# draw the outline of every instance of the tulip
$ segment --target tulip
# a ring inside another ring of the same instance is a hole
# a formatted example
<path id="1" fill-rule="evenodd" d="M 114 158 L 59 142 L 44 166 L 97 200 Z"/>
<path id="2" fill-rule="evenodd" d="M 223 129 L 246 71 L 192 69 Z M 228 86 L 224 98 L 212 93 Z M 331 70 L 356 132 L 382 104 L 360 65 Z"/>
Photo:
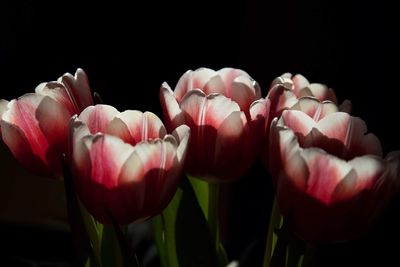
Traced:
<path id="1" fill-rule="evenodd" d="M 313 98 L 321 102 L 329 102 L 330 106 L 337 105 L 337 98 L 332 88 L 328 88 L 326 85 L 318 83 L 311 83 L 303 76 L 299 74 L 293 76 L 289 73 L 285 73 L 279 77 L 275 78 L 271 85 L 266 99 L 269 110 L 265 123 L 264 149 L 262 154 L 265 165 L 271 168 L 271 166 L 269 166 L 268 143 L 270 131 L 269 131 L 272 120 L 276 117 L 279 118 L 284 110 L 293 108 L 297 105 L 300 99 L 305 98 L 309 99 Z M 344 112 L 351 112 L 351 103 L 349 100 L 345 100 L 338 109 Z"/>
<path id="2" fill-rule="evenodd" d="M 61 154 L 67 151 L 68 129 L 68 124 L 70 117 L 74 114 L 78 113 L 87 105 L 92 104 L 91 92 L 88 84 L 87 75 L 79 68 L 76 72 L 75 77 L 68 73 L 59 78 L 59 82 L 49 82 L 40 84 L 33 93 L 26 94 L 16 99 L 10 101 L 0 100 L 0 123 L 2 139 L 17 160 L 30 171 L 39 174 L 54 177 L 60 177 L 61 173 Z"/>
<path id="3" fill-rule="evenodd" d="M 185 171 L 192 176 L 215 182 L 233 181 L 243 175 L 256 157 L 267 110 L 266 101 L 261 98 L 261 92 L 257 83 L 244 71 L 237 69 L 226 68 L 216 71 L 204 68 L 193 71 L 189 70 L 180 78 L 173 92 L 166 82 L 161 86 L 160 99 L 167 127 L 171 129 L 183 124 L 188 125 L 191 129 L 191 137 L 188 149 L 189 150 L 185 167 Z"/>
<path id="4" fill-rule="evenodd" d="M 159 213 L 165 208 L 177 189 L 184 160 L 189 136 L 189 128 L 183 125 L 175 129 L 172 135 L 166 134 L 166 130 L 160 119 L 154 113 L 128 110 L 121 113 L 111 106 L 103 105 L 89 106 L 78 116 L 72 117 L 70 125 L 70 141 L 72 152 L 72 168 L 77 193 L 83 204 L 96 220 L 110 225 L 112 218 L 121 225 L 146 219 Z"/>
<path id="5" fill-rule="evenodd" d="M 306 99 L 297 105 L 297 110 L 285 110 L 280 118 L 275 118 L 271 125 L 270 146 L 270 165 L 275 167 L 273 172 L 275 188 L 280 211 L 287 220 L 291 228 L 298 236 L 307 241 L 336 241 L 354 239 L 368 231 L 384 208 L 395 195 L 399 187 L 399 175 L 400 151 L 391 152 L 383 160 L 381 145 L 377 137 L 370 133 L 366 134 L 367 130 L 365 122 L 357 117 L 352 117 L 348 113 L 338 112 L 330 102 L 322 103 L 315 99 Z"/>

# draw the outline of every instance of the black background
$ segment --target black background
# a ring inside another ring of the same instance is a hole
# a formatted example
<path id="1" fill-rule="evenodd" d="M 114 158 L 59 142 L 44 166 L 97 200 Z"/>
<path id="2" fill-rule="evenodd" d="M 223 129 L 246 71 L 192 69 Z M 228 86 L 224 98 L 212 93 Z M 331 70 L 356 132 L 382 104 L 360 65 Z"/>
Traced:
<path id="1" fill-rule="evenodd" d="M 172 88 L 186 70 L 207 67 L 218 69 L 228 66 L 243 69 L 259 82 L 265 97 L 271 80 L 284 72 L 301 73 L 311 81 L 324 83 L 335 89 L 339 100 L 350 99 L 353 104 L 353 114 L 361 117 L 367 122 L 369 130 L 380 138 L 385 152 L 400 149 L 400 143 L 396 129 L 398 112 L 396 93 L 398 85 L 394 82 L 388 83 L 386 42 L 387 38 L 384 33 L 385 2 L 371 0 L 362 2 L 318 1 L 224 1 L 216 3 L 212 1 L 187 2 L 178 4 L 149 2 L 145 3 L 108 1 L 102 3 L 84 4 L 80 1 L 56 1 L 42 3 L 32 1 L 2 1 L 0 5 L 0 98 L 10 99 L 34 90 L 35 86 L 42 81 L 54 80 L 65 72 L 74 72 L 77 67 L 83 68 L 88 74 L 92 88 L 100 93 L 105 103 L 113 105 L 120 110 L 131 109 L 150 110 L 161 116 L 158 94 L 161 83 L 166 80 Z M 235 186 L 235 194 L 231 233 L 234 240 L 228 245 L 228 252 L 235 258 L 244 257 L 243 252 L 247 251 L 249 266 L 257 266 L 261 260 L 272 195 L 268 174 L 259 163 Z M 320 266 L 343 266 L 344 262 L 362 264 L 374 262 L 396 260 L 395 254 L 400 250 L 398 243 L 400 222 L 395 215 L 399 206 L 398 200 L 370 235 L 354 242 L 324 246 L 317 255 Z M 62 242 L 63 238 L 43 238 L 40 245 L 34 235 L 41 235 L 30 228 L 30 234 L 17 236 L 31 243 L 42 257 L 51 257 L 46 248 L 56 245 L 69 251 L 70 242 Z M 2 231 L 5 237 L 0 239 L 3 246 L 16 237 L 7 233 L 25 231 L 14 226 L 4 226 Z M 65 252 L 66 261 L 71 260 L 69 252 Z"/>

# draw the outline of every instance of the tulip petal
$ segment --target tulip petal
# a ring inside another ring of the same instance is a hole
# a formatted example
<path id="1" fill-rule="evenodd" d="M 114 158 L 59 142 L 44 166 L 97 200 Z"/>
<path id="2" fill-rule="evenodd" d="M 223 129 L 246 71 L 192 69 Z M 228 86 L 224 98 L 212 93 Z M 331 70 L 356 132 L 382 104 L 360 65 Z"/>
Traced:
<path id="1" fill-rule="evenodd" d="M 89 129 L 86 124 L 81 121 L 78 116 L 78 115 L 74 114 L 76 115 L 72 116 L 69 122 L 69 149 L 70 153 L 67 154 L 72 155 L 73 155 L 73 148 L 78 146 L 78 142 L 85 136 L 90 135 L 90 133 Z"/>
<path id="2" fill-rule="evenodd" d="M 9 101 L 2 99 L 0 99 L 0 121 L 2 117 L 4 112 L 7 110 Z"/>
<path id="3" fill-rule="evenodd" d="M 297 74 L 292 78 L 293 84 L 293 90 L 296 95 L 296 96 L 300 96 L 300 93 L 301 89 L 306 88 L 310 84 L 308 80 L 302 75 L 301 74 Z"/>
<path id="4" fill-rule="evenodd" d="M 358 192 L 364 189 L 371 189 L 379 177 L 383 174 L 384 170 L 384 164 L 381 158 L 371 155 L 366 155 L 361 157 L 357 157 L 348 162 L 353 168 L 357 174 L 357 182 L 355 190 Z"/>
<path id="5" fill-rule="evenodd" d="M 295 94 L 290 90 L 284 86 L 282 85 L 278 85 L 273 87 L 272 87 L 268 93 L 267 98 L 269 98 L 271 102 L 270 117 L 271 120 L 276 117 L 280 117 L 282 111 L 288 108 L 290 108 L 298 102 L 297 98 Z"/>
<path id="6" fill-rule="evenodd" d="M 106 131 L 108 133 L 112 135 L 117 136 L 124 140 L 124 141 L 133 145 L 145 140 L 160 138 L 164 137 L 166 133 L 166 129 L 161 121 L 155 114 L 151 112 L 147 112 L 143 113 L 139 111 L 133 110 L 127 110 L 117 115 L 110 123 Z"/>
<path id="7" fill-rule="evenodd" d="M 268 112 L 269 112 L 270 101 L 269 101 L 266 99 L 260 99 L 253 102 L 250 107 L 250 119 L 253 121 L 260 120 L 258 119 L 265 120 L 266 117 Z"/>
<path id="8" fill-rule="evenodd" d="M 307 179 L 309 175 L 309 171 L 304 158 L 300 155 L 302 150 L 299 145 L 296 137 L 294 132 L 289 129 L 282 128 L 276 125 L 273 129 L 271 126 L 271 133 L 275 132 L 279 146 L 279 153 L 281 160 L 282 168 L 285 172 L 287 176 L 295 186 L 301 190 L 305 190 L 306 186 Z"/>
<path id="9" fill-rule="evenodd" d="M 107 135 L 98 134 L 84 137 L 81 141 L 79 146 L 79 150 L 75 151 L 74 156 L 74 160 L 75 164 L 78 168 L 79 177 L 76 177 L 75 182 L 78 184 L 81 191 L 80 195 L 84 203 L 96 218 L 100 219 L 101 222 L 109 222 L 107 212 L 111 212 L 113 216 L 119 221 L 124 221 L 120 214 L 124 214 L 125 209 L 119 198 L 115 198 L 115 190 L 121 191 L 119 183 L 120 175 L 125 163 L 133 152 L 133 147 L 116 137 Z"/>
<path id="10" fill-rule="evenodd" d="M 339 109 L 341 112 L 345 112 L 350 114 L 352 109 L 352 105 L 351 101 L 350 101 L 346 99 L 339 107 Z"/>
<path id="11" fill-rule="evenodd" d="M 307 186 L 306 193 L 323 203 L 329 205 L 333 199 L 334 192 L 338 184 L 353 170 L 351 165 L 346 162 L 326 153 L 325 151 L 318 149 L 312 148 L 310 149 L 304 149 L 301 154 L 307 163 L 309 174 L 307 182 Z"/>
<path id="12" fill-rule="evenodd" d="M 292 78 L 292 74 L 290 73 L 285 73 L 280 76 L 274 79 L 270 86 L 270 89 L 278 85 L 279 86 L 283 86 L 290 90 L 292 90 L 293 84 Z"/>
<path id="13" fill-rule="evenodd" d="M 233 84 L 235 80 L 236 79 L 241 76 L 245 76 L 244 77 L 243 79 L 239 79 L 238 82 L 242 83 L 245 79 L 245 78 L 249 79 L 248 85 L 249 84 L 253 85 L 254 86 L 256 83 L 253 84 L 254 81 L 250 78 L 249 74 L 244 71 L 240 69 L 228 68 L 223 68 L 218 71 L 219 76 L 222 78 L 223 82 L 225 85 L 226 90 L 225 91 L 225 96 L 232 98 L 233 94 Z M 257 95 L 257 99 L 261 97 L 261 92 L 260 94 L 256 91 L 255 94 Z M 259 89 L 257 85 L 257 89 L 254 90 L 260 90 Z M 255 99 L 251 101 L 252 103 Z"/>
<path id="14" fill-rule="evenodd" d="M 179 80 L 175 88 L 174 93 L 175 96 L 178 102 L 180 102 L 186 93 L 194 89 L 198 89 L 203 90 L 204 87 L 211 77 L 217 76 L 217 74 L 214 70 L 207 68 L 199 68 L 194 71 L 190 70 L 185 73 Z"/>
<path id="15" fill-rule="evenodd" d="M 2 128 L 3 141 L 7 144 L 16 158 L 26 166 L 37 173 L 48 174 L 51 172 L 58 174 L 61 170 L 61 153 L 67 151 L 67 126 L 70 115 L 66 109 L 50 97 L 37 94 L 27 94 L 17 99 L 9 102 L 7 111 L 4 112 L 2 119 L 4 122 Z M 33 157 L 37 157 L 40 162 L 39 166 L 48 166 L 42 170 L 29 162 Z M 4 132 L 6 128 L 8 132 Z"/>
<path id="16" fill-rule="evenodd" d="M 79 119 L 83 121 L 87 125 L 89 129 L 92 134 L 99 133 L 97 132 L 105 133 L 109 124 L 114 117 L 119 114 L 118 110 L 111 106 L 102 104 L 100 105 L 86 107 L 79 116 Z"/>
<path id="17" fill-rule="evenodd" d="M 215 73 L 213 74 L 217 76 L 213 76 L 209 78 L 208 82 L 205 83 L 204 87 L 200 88 L 198 89 L 200 89 L 207 95 L 215 93 L 221 94 L 225 94 L 226 92 L 225 84 L 224 83 L 220 76 Z"/>
<path id="18" fill-rule="evenodd" d="M 56 82 L 49 82 L 45 83 L 42 83 L 38 85 L 35 89 L 35 93 L 50 97 L 59 103 L 63 106 L 68 110 L 70 114 L 75 114 L 79 112 L 80 112 L 79 108 L 73 105 L 75 104 L 73 100 L 62 83 Z"/>
<path id="19" fill-rule="evenodd" d="M 314 96 L 319 99 L 323 101 L 324 100 L 329 100 L 335 103 L 337 103 L 337 98 L 332 88 L 328 88 L 326 85 L 318 83 L 313 83 L 308 86 Z"/>
<path id="20" fill-rule="evenodd" d="M 343 112 L 337 112 L 328 115 L 317 123 L 316 127 L 322 134 L 324 136 L 330 139 L 334 139 L 340 141 L 343 146 L 343 150 L 342 155 L 336 154 L 346 159 L 351 158 L 365 154 L 372 154 L 380 156 L 382 153 L 382 149 L 378 138 L 372 134 L 365 135 L 367 128 L 364 121 L 357 117 L 352 117 L 348 114 Z M 324 142 L 315 139 L 312 143 L 317 142 L 323 144 Z"/>
<path id="21" fill-rule="evenodd" d="M 181 103 L 181 109 L 185 111 L 185 115 L 188 115 L 197 126 L 208 125 L 218 128 L 218 127 L 224 120 L 230 114 L 235 111 L 240 111 L 240 108 L 237 103 L 234 102 L 222 95 L 214 94 L 206 96 L 202 91 L 198 90 L 193 90 L 186 94 Z"/>
<path id="22" fill-rule="evenodd" d="M 169 131 L 173 130 L 174 129 L 179 125 L 183 124 L 184 122 L 183 116 L 181 110 L 177 101 L 175 98 L 174 94 L 167 83 L 164 82 L 161 87 L 160 92 L 160 98 L 161 106 L 163 110 L 164 118 L 164 120 Z"/>
<path id="23" fill-rule="evenodd" d="M 251 136 L 244 136 L 245 133 L 246 117 L 244 113 L 239 111 L 235 111 L 228 116 L 218 128 L 216 138 L 214 152 L 213 151 L 214 157 L 210 157 L 211 164 L 208 164 L 215 168 L 216 176 L 216 181 L 230 181 L 235 180 L 241 177 L 248 166 L 247 161 L 249 161 L 256 152 L 251 150 L 255 147 L 247 147 L 246 138 Z M 248 149 L 253 153 L 244 153 Z M 237 163 L 235 166 L 232 166 L 233 161 Z M 206 155 L 212 155 L 211 153 Z"/>
<path id="24" fill-rule="evenodd" d="M 301 111 L 295 110 L 285 110 L 282 114 L 281 118 L 281 122 L 286 126 L 293 130 L 296 134 L 300 134 L 304 137 L 310 133 L 311 129 L 315 126 L 316 122 L 305 113 Z M 303 141 L 302 139 L 301 142 Z"/>
<path id="25" fill-rule="evenodd" d="M 261 94 L 260 89 L 257 83 L 253 80 L 246 76 L 237 76 L 233 81 L 231 87 L 231 95 L 226 95 L 234 101 L 239 104 L 241 110 L 248 114 L 251 103 L 260 98 Z"/>
<path id="26" fill-rule="evenodd" d="M 185 158 L 188 144 L 190 136 L 190 128 L 186 125 L 182 125 L 178 127 L 171 133 L 179 144 L 177 150 L 177 159 L 180 164 Z"/>
<path id="27" fill-rule="evenodd" d="M 317 99 L 312 97 L 301 97 L 295 105 L 290 108 L 294 110 L 299 110 L 305 113 L 309 116 L 315 121 L 319 121 L 320 120 L 329 114 L 334 112 L 338 112 L 339 111 L 337 107 L 333 102 L 327 101 L 321 102 Z"/>
<path id="28" fill-rule="evenodd" d="M 0 122 L 2 119 L 3 115 L 8 108 L 8 103 L 10 103 L 6 100 L 2 99 L 0 99 Z M 0 137 L 1 135 L 1 126 L 0 128 Z"/>
<path id="29" fill-rule="evenodd" d="M 3 141 L 8 147 L 16 159 L 25 167 L 32 172 L 40 174 L 49 175 L 48 171 L 47 163 L 33 151 L 29 142 L 20 128 L 15 125 L 2 120 L 0 123 L 2 137 Z"/>
<path id="30" fill-rule="evenodd" d="M 162 201 L 159 197 L 164 195 L 166 191 L 170 192 L 171 190 L 170 183 L 176 185 L 175 181 L 167 181 L 167 173 L 174 167 L 175 163 L 176 148 L 177 146 L 175 139 L 171 136 L 167 136 L 164 140 L 157 139 L 149 143 L 147 142 L 142 142 L 135 146 L 135 150 L 143 165 L 143 170 L 145 174 L 144 180 L 145 182 L 145 200 L 143 209 L 149 212 L 149 214 L 156 212 L 155 209 L 158 209 Z M 179 177 L 175 177 L 177 180 Z"/>
<path id="31" fill-rule="evenodd" d="M 93 101 L 92 94 L 89 84 L 88 78 L 86 74 L 82 69 L 78 68 L 76 71 L 74 76 L 69 73 L 65 73 L 63 76 L 58 79 L 58 82 L 62 82 L 67 90 L 74 105 L 74 106 L 78 108 L 77 112 L 81 112 L 88 106 L 93 105 Z"/>

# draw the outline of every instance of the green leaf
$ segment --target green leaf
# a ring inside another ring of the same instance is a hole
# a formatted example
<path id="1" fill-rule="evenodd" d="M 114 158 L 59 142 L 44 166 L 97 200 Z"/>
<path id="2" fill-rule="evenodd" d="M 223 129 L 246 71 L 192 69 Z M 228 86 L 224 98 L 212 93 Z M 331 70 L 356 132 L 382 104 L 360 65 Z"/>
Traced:
<path id="1" fill-rule="evenodd" d="M 163 267 L 183 267 L 187 266 L 200 267 L 211 267 L 218 266 L 217 256 L 213 244 L 211 240 L 207 222 L 202 210 L 196 198 L 196 196 L 191 184 L 185 176 L 180 187 L 168 207 L 164 210 L 162 214 L 156 217 L 154 221 L 155 238 L 160 254 L 161 262 Z"/>

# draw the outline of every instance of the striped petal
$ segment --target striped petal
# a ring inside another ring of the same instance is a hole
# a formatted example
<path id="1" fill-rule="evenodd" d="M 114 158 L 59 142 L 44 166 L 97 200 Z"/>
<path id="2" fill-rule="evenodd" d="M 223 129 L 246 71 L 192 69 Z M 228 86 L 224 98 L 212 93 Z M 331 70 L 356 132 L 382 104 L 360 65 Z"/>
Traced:
<path id="1" fill-rule="evenodd" d="M 159 118 L 155 114 L 151 112 L 147 112 L 143 113 L 139 111 L 129 110 L 121 113 L 115 116 L 110 123 L 107 128 L 106 132 L 112 135 L 119 137 L 126 142 L 134 145 L 142 141 L 159 138 L 163 138 L 166 134 L 166 130 L 163 124 Z"/>
<path id="2" fill-rule="evenodd" d="M 340 111 L 338 109 L 338 108 L 333 102 L 327 101 L 322 102 L 317 99 L 313 97 L 301 97 L 295 105 L 290 108 L 294 110 L 299 110 L 305 113 L 315 121 L 319 121 L 320 120 L 329 114 Z"/>
<path id="3" fill-rule="evenodd" d="M 81 113 L 87 106 L 93 105 L 93 101 L 92 94 L 89 84 L 88 78 L 86 74 L 82 69 L 78 68 L 76 71 L 74 76 L 69 73 L 66 73 L 57 80 L 64 85 L 67 90 L 70 97 L 75 107 L 77 108 L 76 113 Z"/>
<path id="4" fill-rule="evenodd" d="M 38 94 L 51 97 L 52 98 L 56 101 L 58 102 L 68 110 L 70 114 L 75 114 L 80 112 L 80 110 L 74 104 L 73 100 L 62 83 L 56 82 L 48 82 L 46 83 L 42 83 L 38 85 L 35 89 L 35 92 Z"/>
<path id="5" fill-rule="evenodd" d="M 79 114 L 79 119 L 85 123 L 88 127 L 91 133 L 94 134 L 99 132 L 102 133 L 106 132 L 109 124 L 114 117 L 119 114 L 119 111 L 113 107 L 108 105 L 96 105 L 94 106 L 90 106 L 84 109 L 80 115 Z"/>
<path id="6" fill-rule="evenodd" d="M 178 126 L 184 123 L 183 114 L 182 116 L 181 110 L 177 101 L 175 98 L 174 94 L 167 83 L 163 83 L 160 90 L 160 101 L 163 112 L 165 124 L 169 131 L 171 131 L 177 127 Z"/>
<path id="7" fill-rule="evenodd" d="M 67 125 L 71 114 L 61 105 L 50 97 L 36 94 L 27 94 L 17 99 L 9 102 L 7 111 L 4 112 L 2 118 L 2 132 L 3 140 L 8 146 L 18 160 L 25 165 L 29 165 L 28 168 L 32 169 L 32 164 L 28 162 L 34 157 L 41 162 L 40 166 L 48 166 L 42 171 L 39 169 L 33 170 L 39 173 L 60 172 L 61 153 L 67 151 Z"/>

